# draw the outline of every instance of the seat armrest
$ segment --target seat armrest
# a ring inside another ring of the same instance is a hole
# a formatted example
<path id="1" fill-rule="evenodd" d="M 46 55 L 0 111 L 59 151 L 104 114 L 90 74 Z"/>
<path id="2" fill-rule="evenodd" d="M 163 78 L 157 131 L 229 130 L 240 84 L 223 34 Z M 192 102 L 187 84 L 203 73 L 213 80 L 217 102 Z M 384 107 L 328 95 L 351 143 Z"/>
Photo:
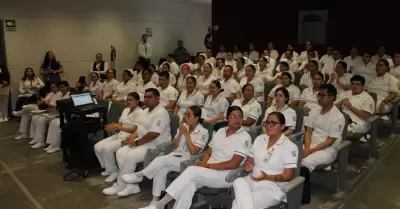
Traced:
<path id="1" fill-rule="evenodd" d="M 163 156 L 164 154 L 161 148 L 154 148 L 152 149 L 148 149 L 145 155 L 144 160 L 144 166 L 147 167 L 155 158 L 159 156 Z"/>
<path id="2" fill-rule="evenodd" d="M 121 143 L 121 147 L 124 147 L 126 145 L 126 141 L 124 140 L 122 140 Z"/>
<path id="3" fill-rule="evenodd" d="M 231 170 L 229 174 L 225 177 L 225 181 L 229 183 L 233 182 L 234 180 L 243 176 L 244 176 L 245 172 L 244 169 L 244 165 L 240 165 L 238 168 Z"/>
<path id="4" fill-rule="evenodd" d="M 367 122 L 371 124 L 377 120 L 378 118 L 379 120 L 379 116 L 378 115 L 374 115 L 370 117 L 367 121 Z"/>
<path id="5" fill-rule="evenodd" d="M 170 146 L 172 146 L 172 141 L 167 141 L 169 142 L 166 142 L 156 145 L 156 148 L 164 148 Z"/>
<path id="6" fill-rule="evenodd" d="M 304 131 L 300 131 L 302 132 L 295 133 L 288 136 L 288 137 L 291 141 L 295 141 L 300 139 L 299 138 L 304 134 Z"/>
<path id="7" fill-rule="evenodd" d="M 201 160 L 202 156 L 203 158 L 204 152 L 201 153 L 193 155 L 190 156 L 190 160 L 194 161 L 195 162 Z"/>
<path id="8" fill-rule="evenodd" d="M 304 183 L 305 179 L 304 177 L 300 176 L 297 177 L 293 179 L 289 182 L 283 186 L 281 188 L 282 191 L 286 193 L 290 192 L 291 191 L 297 187 Z"/>
<path id="9" fill-rule="evenodd" d="M 163 143 L 156 146 L 156 148 L 160 149 L 160 154 L 158 155 L 166 155 L 172 152 L 173 151 L 172 142 L 173 141 L 170 141 Z"/>
<path id="10" fill-rule="evenodd" d="M 351 142 L 347 140 L 345 140 L 340 143 L 336 145 L 335 144 L 335 149 L 339 151 L 344 150 L 342 149 L 346 149 L 345 148 L 350 146 Z"/>
<path id="11" fill-rule="evenodd" d="M 186 161 L 182 161 L 180 164 L 180 171 L 181 173 L 187 168 L 190 166 L 194 165 L 195 161 L 196 160 L 184 160 Z"/>

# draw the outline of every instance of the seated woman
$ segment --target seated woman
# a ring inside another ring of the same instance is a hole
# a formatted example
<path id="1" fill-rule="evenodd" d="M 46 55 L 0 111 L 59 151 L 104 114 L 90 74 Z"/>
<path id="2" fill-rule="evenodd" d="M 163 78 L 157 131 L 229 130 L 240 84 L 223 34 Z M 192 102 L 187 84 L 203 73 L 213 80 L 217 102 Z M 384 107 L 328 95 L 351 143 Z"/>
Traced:
<path id="1" fill-rule="evenodd" d="M 274 71 L 274 67 L 271 67 L 269 61 L 266 57 L 260 57 L 259 60 L 258 65 L 258 69 L 256 73 L 256 76 L 259 76 L 263 82 L 273 82 L 275 79 L 273 75 Z"/>
<path id="2" fill-rule="evenodd" d="M 201 161 L 198 162 L 193 166 L 188 167 L 185 171 L 174 180 L 166 190 L 166 194 L 162 199 L 143 209 L 161 209 L 172 200 L 175 199 L 175 203 L 174 208 L 185 209 L 189 209 L 192 204 L 192 199 L 197 189 L 202 187 L 219 188 L 227 188 L 231 186 L 231 183 L 226 182 L 225 178 L 232 169 L 236 169 L 242 162 L 245 158 L 251 146 L 251 137 L 242 127 L 242 123 L 243 113 L 240 107 L 232 106 L 227 109 L 228 123 L 228 127 L 219 129 L 209 144 L 208 148 L 205 152 Z"/>
<path id="3" fill-rule="evenodd" d="M 116 90 L 116 86 L 120 83 L 115 79 L 115 71 L 112 69 L 108 69 L 107 72 L 106 77 L 107 75 L 107 80 L 104 81 L 102 86 L 102 90 L 100 94 L 100 98 L 107 99 L 112 99 L 112 97 Z"/>
<path id="4" fill-rule="evenodd" d="M 90 68 L 90 73 L 93 74 L 93 72 L 97 72 L 99 74 L 101 79 L 103 80 L 107 79 L 106 73 L 109 68 L 109 66 L 107 62 L 103 61 L 103 57 L 101 53 L 97 53 L 96 56 L 96 61 L 93 62 Z"/>
<path id="5" fill-rule="evenodd" d="M 40 78 L 36 76 L 32 68 L 26 68 L 24 74 L 23 78 L 20 80 L 19 85 L 19 91 L 20 95 L 18 97 L 16 104 L 16 111 L 17 111 L 21 110 L 23 105 L 36 103 L 40 89 L 44 87 L 45 85 Z"/>
<path id="6" fill-rule="evenodd" d="M 204 102 L 204 95 L 200 93 L 200 92 L 196 90 L 196 79 L 192 76 L 190 76 L 186 78 L 186 90 L 182 92 L 180 96 L 179 97 L 177 104 L 175 106 L 173 114 L 179 116 L 180 120 L 181 121 L 182 121 L 184 113 L 185 113 L 187 108 L 194 105 L 203 106 Z"/>
<path id="7" fill-rule="evenodd" d="M 191 70 L 190 66 L 186 64 L 182 64 L 181 66 L 181 70 L 180 77 L 179 76 L 176 88 L 179 92 L 182 92 L 186 90 L 186 79 L 189 75 Z"/>
<path id="8" fill-rule="evenodd" d="M 286 121 L 285 125 L 286 129 L 285 128 L 284 134 L 287 136 L 291 135 L 295 131 L 297 115 L 295 110 L 289 107 L 288 104 L 290 99 L 290 95 L 289 91 L 285 88 L 284 87 L 280 87 L 274 91 L 275 95 L 275 104 L 267 108 L 263 122 L 267 120 L 267 116 L 271 113 L 274 112 L 278 112 L 282 113 L 285 117 L 285 121 Z M 263 127 L 263 133 L 266 133 L 265 127 Z"/>
<path id="9" fill-rule="evenodd" d="M 267 120 L 265 120 L 263 128 L 266 129 L 266 133 L 256 138 L 253 145 L 250 150 L 249 155 L 246 160 L 244 170 L 252 175 L 236 179 L 233 183 L 233 187 L 235 192 L 235 199 L 232 204 L 232 209 L 269 208 L 278 204 L 282 201 L 286 201 L 286 195 L 280 188 L 294 178 L 295 169 L 297 166 L 298 155 L 299 151 L 297 147 L 284 133 L 286 129 L 285 123 L 285 118 L 281 112 L 272 112 L 267 116 Z"/>
<path id="10" fill-rule="evenodd" d="M 116 158 L 120 172 L 116 182 L 110 187 L 103 190 L 103 194 L 108 195 L 117 195 L 122 197 L 141 192 L 139 186 L 132 184 L 127 184 L 122 180 L 122 176 L 126 174 L 131 174 L 135 172 L 137 164 L 143 162 L 147 150 L 154 148 L 158 145 L 171 140 L 170 118 L 166 109 L 159 104 L 160 95 L 158 89 L 151 88 L 146 90 L 144 103 L 147 108 L 141 113 L 140 118 L 144 118 L 147 120 L 141 120 L 136 131 L 131 135 L 126 138 L 127 145 L 119 149 L 116 153 Z"/>
<path id="11" fill-rule="evenodd" d="M 305 72 L 302 76 L 299 83 L 300 87 L 301 91 L 302 90 L 308 87 L 312 87 L 313 86 L 312 81 L 312 77 L 313 73 L 318 71 L 318 62 L 314 60 L 310 60 L 306 66 L 306 68 L 307 68 Z"/>
<path id="12" fill-rule="evenodd" d="M 295 75 L 292 70 L 291 70 L 289 65 L 287 61 L 281 61 L 278 66 L 276 70 L 276 74 L 274 76 L 273 82 L 277 83 L 277 84 L 281 83 L 281 75 L 285 72 L 287 72 L 291 74 L 291 82 L 294 83 L 295 81 Z M 279 66 L 279 70 L 278 68 Z"/>
<path id="13" fill-rule="evenodd" d="M 198 76 L 202 75 L 203 71 L 203 69 L 206 59 L 207 55 L 203 53 L 200 53 L 197 57 L 197 63 L 194 64 L 194 69 L 190 71 L 191 75 L 198 77 Z"/>
<path id="14" fill-rule="evenodd" d="M 142 79 L 142 81 L 137 84 L 136 89 L 134 88 L 129 91 L 134 92 L 140 93 L 139 94 L 142 99 L 144 95 L 146 90 L 152 88 L 157 89 L 157 86 L 151 81 L 152 73 L 148 68 L 144 69 L 143 69 L 141 73 Z"/>
<path id="15" fill-rule="evenodd" d="M 337 89 L 338 97 L 339 95 L 339 94 L 346 91 L 350 89 L 350 80 L 352 76 L 351 74 L 346 73 L 347 69 L 347 63 L 343 61 L 339 61 L 336 65 L 334 72 L 330 75 L 330 78 L 328 82 L 326 83 L 331 84 Z"/>
<path id="16" fill-rule="evenodd" d="M 90 91 L 92 96 L 97 97 L 99 97 L 101 93 L 102 87 L 103 84 L 101 83 L 100 78 L 100 74 L 97 72 L 92 72 L 91 75 L 91 81 L 89 87 L 89 91 Z"/>
<path id="17" fill-rule="evenodd" d="M 256 101 L 263 102 L 264 102 L 264 82 L 258 77 L 256 77 L 256 70 L 254 65 L 247 65 L 245 68 L 245 77 L 242 78 L 240 82 L 240 86 L 243 88 L 244 85 L 250 83 L 254 87 L 255 93 L 255 97 Z"/>
<path id="18" fill-rule="evenodd" d="M 307 88 L 303 90 L 301 95 L 300 98 L 299 105 L 300 107 L 304 107 L 305 115 L 306 116 L 307 116 L 311 109 L 312 109 L 319 106 L 317 98 L 317 94 L 319 90 L 319 87 L 323 84 L 324 80 L 323 75 L 321 72 L 315 72 L 312 76 L 313 81 L 312 79 L 313 86 Z"/>
<path id="19" fill-rule="evenodd" d="M 207 97 L 209 93 L 210 82 L 217 79 L 215 77 L 211 75 L 212 71 L 212 65 L 209 63 L 205 63 L 203 66 L 203 72 L 202 70 L 203 75 L 198 78 L 197 81 L 197 87 L 198 91 L 204 95 L 206 97 Z"/>
<path id="20" fill-rule="evenodd" d="M 88 92 L 90 91 L 88 85 L 86 83 L 86 78 L 84 76 L 80 76 L 78 82 L 77 82 L 74 90 L 76 91 L 74 92 L 80 93 L 84 92 Z"/>
<path id="21" fill-rule="evenodd" d="M 157 66 L 153 64 L 151 64 L 152 65 L 149 65 L 148 69 L 150 70 L 152 77 L 151 75 L 151 80 L 158 88 L 159 84 L 159 73 L 161 73 L 157 70 L 159 70 Z"/>
<path id="22" fill-rule="evenodd" d="M 243 115 L 242 124 L 243 128 L 247 131 L 251 128 L 256 126 L 258 120 L 262 114 L 261 106 L 259 102 L 257 102 L 254 98 L 254 94 L 255 94 L 253 85 L 251 84 L 245 84 L 242 88 L 242 92 L 243 98 L 234 100 L 231 106 L 236 106 L 240 107 L 243 111 Z"/>
<path id="23" fill-rule="evenodd" d="M 19 131 L 20 135 L 14 138 L 18 140 L 28 138 L 28 127 L 30 127 L 30 122 L 32 117 L 32 113 L 31 112 L 35 110 L 38 110 L 40 105 L 45 106 L 45 105 L 50 108 L 56 106 L 56 101 L 60 98 L 58 94 L 59 89 L 57 85 L 55 84 L 51 84 L 51 91 L 45 98 L 40 100 L 35 104 L 25 105 L 23 109 L 19 111 L 13 111 L 13 115 L 21 118 Z"/>
<path id="24" fill-rule="evenodd" d="M 160 104 L 165 108 L 168 110 L 173 110 L 175 106 L 179 93 L 173 86 L 171 86 L 169 81 L 170 77 L 169 76 L 174 74 L 171 74 L 167 72 L 163 71 L 165 72 L 161 72 L 159 76 L 159 85 L 158 89 L 160 92 Z"/>
<path id="25" fill-rule="evenodd" d="M 119 174 L 117 164 L 115 160 L 115 154 L 120 147 L 121 149 L 121 141 L 125 141 L 126 137 L 135 132 L 140 122 L 140 116 L 143 111 L 140 107 L 140 99 L 139 94 L 135 92 L 132 92 L 128 94 L 126 102 L 127 106 L 123 111 L 120 118 L 118 123 L 112 123 L 105 126 L 105 131 L 109 132 L 114 131 L 119 131 L 119 133 L 113 135 L 107 138 L 100 141 L 94 146 L 94 150 L 102 168 L 104 168 L 104 172 L 101 173 L 101 175 L 107 177 L 105 181 L 109 183 L 115 181 Z"/>
<path id="26" fill-rule="evenodd" d="M 222 93 L 223 89 L 221 89 L 221 85 L 219 81 L 217 80 L 212 80 L 209 88 L 210 90 L 210 94 L 207 98 L 204 104 L 202 113 L 202 117 L 205 121 L 206 122 L 211 123 L 215 123 L 223 120 L 224 116 L 224 114 L 228 108 L 229 107 L 229 103 L 225 97 L 223 97 Z"/>
<path id="27" fill-rule="evenodd" d="M 45 134 L 47 126 L 47 124 L 49 124 L 51 120 L 55 119 L 56 116 L 50 116 L 46 117 L 42 115 L 34 115 L 31 122 L 30 127 L 30 135 L 29 133 L 30 138 L 32 138 L 31 142 L 28 143 L 32 145 L 32 148 L 40 148 L 45 146 Z M 60 84 L 59 89 L 60 91 L 54 96 L 57 98 L 53 99 L 56 101 L 64 99 L 68 99 L 70 98 L 69 85 L 67 81 L 62 81 Z"/>
<path id="28" fill-rule="evenodd" d="M 121 82 L 118 84 L 117 84 L 115 92 L 112 97 L 112 101 L 118 102 L 122 102 L 126 100 L 127 96 L 130 92 L 133 92 L 132 86 L 133 84 L 131 81 L 132 76 L 132 72 L 129 70 L 124 70 L 122 74 L 122 82 Z"/>
<path id="29" fill-rule="evenodd" d="M 217 58 L 217 67 L 212 71 L 212 75 L 215 79 L 220 80 L 224 79 L 223 78 L 223 69 L 224 71 L 225 62 L 224 58 Z"/>
<path id="30" fill-rule="evenodd" d="M 288 90 L 289 94 L 289 104 L 291 105 L 295 105 L 295 107 L 298 103 L 300 98 L 300 93 L 301 93 L 299 88 L 293 84 L 292 83 L 291 73 L 285 72 L 280 76 L 281 83 L 276 85 L 274 88 L 272 88 L 268 96 L 266 104 L 267 108 L 271 106 L 271 105 L 275 105 L 276 101 L 275 100 L 275 91 L 279 88 L 283 87 Z"/>
<path id="31" fill-rule="evenodd" d="M 162 191 L 164 191 L 166 186 L 167 174 L 172 171 L 179 172 L 180 170 L 180 163 L 191 158 L 191 156 L 199 153 L 205 148 L 208 142 L 209 134 L 207 130 L 202 125 L 202 117 L 201 119 L 202 111 L 200 106 L 190 106 L 185 113 L 185 123 L 180 125 L 174 140 L 172 142 L 172 146 L 175 150 L 169 154 L 164 156 L 160 156 L 156 158 L 145 168 L 141 171 L 122 176 L 122 179 L 127 183 L 137 184 L 143 180 L 143 176 L 153 180 L 153 188 L 152 193 L 153 197 L 152 204 L 156 203 L 159 199 Z"/>
<path id="32" fill-rule="evenodd" d="M 176 86 L 177 83 L 175 75 L 170 72 L 170 65 L 168 63 L 164 63 L 161 68 L 160 71 L 161 72 L 163 72 L 164 71 L 169 73 L 170 75 L 169 74 L 170 79 L 169 80 L 169 84 L 172 86 Z"/>
<path id="33" fill-rule="evenodd" d="M 6 66 L 0 66 L 0 92 L 1 90 L 0 97 L 0 122 L 7 122 L 9 118 L 8 117 L 8 105 L 10 93 L 10 75 L 8 70 Z"/>
<path id="34" fill-rule="evenodd" d="M 239 178 L 234 181 L 233 185 L 235 193 L 235 199 L 232 204 L 232 209 L 256 209 L 269 208 L 278 204 L 282 201 L 286 201 L 286 194 L 280 188 L 294 178 L 295 169 L 297 166 L 299 152 L 297 147 L 284 133 L 287 128 L 285 125 L 285 118 L 283 114 L 279 112 L 272 112 L 267 117 L 262 128 L 266 129 L 266 133 L 257 137 L 249 152 L 249 155 L 246 160 L 244 170 L 247 172 L 252 172 L 250 176 Z"/>

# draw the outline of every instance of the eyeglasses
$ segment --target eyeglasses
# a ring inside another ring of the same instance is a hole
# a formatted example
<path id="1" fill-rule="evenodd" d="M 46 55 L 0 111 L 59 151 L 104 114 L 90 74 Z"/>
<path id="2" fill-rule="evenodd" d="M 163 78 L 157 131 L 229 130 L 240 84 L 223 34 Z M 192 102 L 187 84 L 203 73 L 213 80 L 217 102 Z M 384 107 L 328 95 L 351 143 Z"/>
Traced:
<path id="1" fill-rule="evenodd" d="M 273 127 L 280 124 L 280 122 L 274 121 L 269 121 L 267 120 L 263 122 L 263 125 L 270 126 L 268 127 Z"/>
<path id="2" fill-rule="evenodd" d="M 321 94 L 320 93 L 316 94 L 317 99 L 318 98 L 322 98 L 328 96 L 334 96 L 329 94 L 328 95 L 324 94 Z"/>
<path id="3" fill-rule="evenodd" d="M 244 117 L 240 115 L 231 115 L 227 118 L 232 119 L 241 119 Z"/>

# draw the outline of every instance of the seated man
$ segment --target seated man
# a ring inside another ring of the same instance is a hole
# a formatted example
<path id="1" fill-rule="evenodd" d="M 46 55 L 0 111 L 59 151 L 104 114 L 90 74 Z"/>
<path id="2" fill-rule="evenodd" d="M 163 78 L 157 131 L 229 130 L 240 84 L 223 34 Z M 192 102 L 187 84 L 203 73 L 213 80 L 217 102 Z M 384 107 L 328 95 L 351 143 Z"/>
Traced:
<path id="1" fill-rule="evenodd" d="M 167 72 L 161 72 L 159 75 L 159 85 L 158 89 L 160 93 L 160 105 L 161 105 L 166 109 L 174 109 L 179 93 L 174 87 L 170 85 L 169 78 L 170 80 L 170 74 Z"/>
<path id="2" fill-rule="evenodd" d="M 303 203 L 308 203 L 310 200 L 310 180 L 309 182 L 310 173 L 319 165 L 331 164 L 337 158 L 337 151 L 333 145 L 341 142 L 343 130 L 345 125 L 345 118 L 338 108 L 333 103 L 336 98 L 337 92 L 334 86 L 330 84 L 322 84 L 319 89 L 319 93 L 317 94 L 319 106 L 312 108 L 309 114 L 309 119 L 305 122 L 306 130 L 304 136 L 304 149 L 301 172 L 301 175 L 305 177 L 303 196 Z"/>
<path id="3" fill-rule="evenodd" d="M 226 65 L 223 70 L 223 78 L 221 81 L 221 85 L 224 90 L 222 93 L 225 98 L 230 99 L 239 99 L 240 97 L 240 87 L 239 83 L 235 80 L 233 75 L 234 69 L 232 66 L 228 65 Z"/>
<path id="4" fill-rule="evenodd" d="M 121 177 L 125 174 L 130 174 L 135 172 L 137 164 L 143 162 L 147 150 L 154 148 L 158 145 L 171 140 L 171 134 L 169 114 L 165 108 L 159 104 L 160 96 L 159 91 L 153 87 L 145 90 L 144 102 L 147 107 L 140 116 L 143 120 L 139 123 L 136 131 L 131 135 L 126 138 L 127 145 L 119 149 L 116 154 L 116 157 L 120 172 L 116 182 L 109 188 L 103 190 L 104 195 L 111 195 L 126 196 L 140 192 L 139 186 L 134 184 L 126 184 Z"/>
<path id="5" fill-rule="evenodd" d="M 371 117 L 375 110 L 375 103 L 372 97 L 368 93 L 364 91 L 365 78 L 359 75 L 356 75 L 351 78 L 350 90 L 341 93 L 335 105 L 345 113 L 349 115 L 351 121 L 348 127 L 348 132 L 351 133 L 363 134 L 369 131 L 370 125 L 367 120 Z M 365 136 L 359 139 L 362 142 L 366 142 Z"/>

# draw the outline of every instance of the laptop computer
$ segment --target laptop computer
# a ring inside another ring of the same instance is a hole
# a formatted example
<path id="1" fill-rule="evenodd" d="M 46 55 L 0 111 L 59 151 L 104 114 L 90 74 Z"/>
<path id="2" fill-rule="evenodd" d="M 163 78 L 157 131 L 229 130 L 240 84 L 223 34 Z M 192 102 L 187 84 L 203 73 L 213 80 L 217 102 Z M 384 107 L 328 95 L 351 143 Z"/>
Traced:
<path id="1" fill-rule="evenodd" d="M 84 110 L 93 108 L 94 103 L 95 104 L 91 94 L 89 91 L 88 93 L 76 94 L 71 95 L 71 98 L 74 105 L 74 107 L 79 107 L 79 109 Z"/>

